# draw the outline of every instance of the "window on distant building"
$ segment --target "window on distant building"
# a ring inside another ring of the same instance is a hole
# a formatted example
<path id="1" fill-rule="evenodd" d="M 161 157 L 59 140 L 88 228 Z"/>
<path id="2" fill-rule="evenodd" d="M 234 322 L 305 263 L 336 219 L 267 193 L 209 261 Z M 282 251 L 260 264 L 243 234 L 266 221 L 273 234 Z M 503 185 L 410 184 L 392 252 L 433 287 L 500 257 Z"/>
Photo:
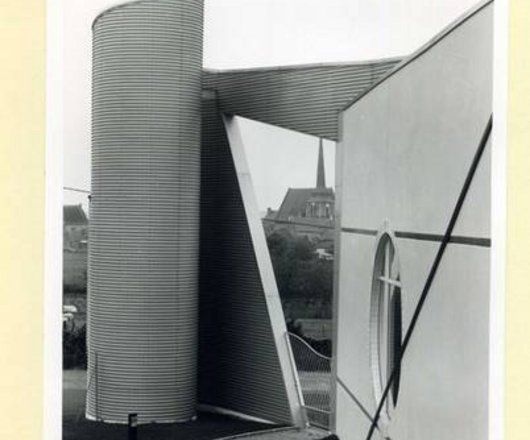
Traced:
<path id="1" fill-rule="evenodd" d="M 400 379 L 400 363 L 402 340 L 402 322 L 401 283 L 399 269 L 399 263 L 395 247 L 390 235 L 385 233 L 381 237 L 376 252 L 373 275 L 371 299 L 370 336 L 372 375 L 373 373 L 374 392 L 377 403 L 380 402 L 383 392 L 394 368 L 396 372 L 389 395 L 386 400 L 384 410 L 385 416 L 389 418 L 392 410 L 398 402 Z"/>

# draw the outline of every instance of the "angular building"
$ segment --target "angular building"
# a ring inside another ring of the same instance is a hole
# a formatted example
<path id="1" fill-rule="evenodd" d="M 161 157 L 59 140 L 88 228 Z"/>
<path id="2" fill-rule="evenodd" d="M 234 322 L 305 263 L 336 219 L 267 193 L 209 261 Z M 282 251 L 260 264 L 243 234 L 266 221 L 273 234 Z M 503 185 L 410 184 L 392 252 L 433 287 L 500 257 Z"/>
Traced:
<path id="1" fill-rule="evenodd" d="M 488 402 L 489 145 L 482 157 L 437 276 L 406 354 L 400 349 L 425 280 L 491 111 L 492 65 L 492 1 L 485 1 L 414 55 L 400 63 L 394 59 L 355 63 L 217 71 L 202 69 L 202 1 L 192 0 L 139 0 L 107 10 L 94 21 L 92 191 L 90 212 L 88 290 L 88 373 L 87 418 L 125 424 L 129 413 L 137 413 L 140 423 L 191 420 L 201 408 L 282 424 L 304 426 L 306 417 L 275 282 L 236 115 L 339 142 L 336 179 L 336 292 L 334 428 L 344 440 L 365 438 L 389 376 L 398 371 L 375 431 L 375 438 L 415 439 L 487 438 Z M 312 202 L 322 203 L 320 192 Z"/>

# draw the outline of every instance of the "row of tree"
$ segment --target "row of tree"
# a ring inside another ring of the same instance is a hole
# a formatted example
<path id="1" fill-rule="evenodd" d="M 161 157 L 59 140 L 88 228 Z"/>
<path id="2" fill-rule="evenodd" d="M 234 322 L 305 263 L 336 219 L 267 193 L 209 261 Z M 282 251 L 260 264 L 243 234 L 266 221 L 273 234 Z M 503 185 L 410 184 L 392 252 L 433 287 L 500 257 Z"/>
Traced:
<path id="1" fill-rule="evenodd" d="M 331 310 L 333 286 L 333 261 L 320 258 L 317 252 L 318 244 L 311 241 L 306 237 L 292 234 L 288 229 L 280 229 L 268 235 L 267 240 L 277 284 L 284 309 L 287 319 L 294 320 L 301 318 L 331 318 Z"/>

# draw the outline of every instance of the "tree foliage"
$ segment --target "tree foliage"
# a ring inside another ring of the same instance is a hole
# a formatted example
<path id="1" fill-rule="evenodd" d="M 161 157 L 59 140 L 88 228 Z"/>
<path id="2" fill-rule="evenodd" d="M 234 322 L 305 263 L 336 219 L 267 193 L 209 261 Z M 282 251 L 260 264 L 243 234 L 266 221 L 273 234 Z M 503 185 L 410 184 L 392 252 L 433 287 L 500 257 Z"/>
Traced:
<path id="1" fill-rule="evenodd" d="M 78 329 L 67 329 L 66 325 L 63 328 L 63 368 L 66 369 L 77 368 L 86 369 L 87 364 L 86 347 L 86 327 L 85 325 Z"/>
<path id="2" fill-rule="evenodd" d="M 299 307 L 297 312 L 290 318 L 330 317 L 333 280 L 333 262 L 318 258 L 316 251 L 316 245 L 303 236 L 295 236 L 285 229 L 272 232 L 267 239 L 272 262 L 279 291 L 284 307 L 295 302 L 302 302 L 306 310 Z M 321 316 L 313 316 L 316 312 L 311 310 L 312 306 L 329 308 L 316 314 Z"/>

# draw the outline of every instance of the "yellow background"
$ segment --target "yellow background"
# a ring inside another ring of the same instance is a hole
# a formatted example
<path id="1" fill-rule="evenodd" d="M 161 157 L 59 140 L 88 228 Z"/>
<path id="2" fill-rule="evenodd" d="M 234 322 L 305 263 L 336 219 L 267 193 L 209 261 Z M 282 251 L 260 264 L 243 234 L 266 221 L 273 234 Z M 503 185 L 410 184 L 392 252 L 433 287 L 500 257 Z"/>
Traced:
<path id="1" fill-rule="evenodd" d="M 507 221 L 508 236 L 507 242 L 506 343 L 506 439 L 528 440 L 530 436 L 530 242 L 530 0 L 511 0 L 510 4 L 508 98 L 508 145 L 507 200 L 508 204 Z"/>
<path id="2" fill-rule="evenodd" d="M 40 439 L 42 429 L 43 361 L 43 287 L 45 160 L 45 3 L 41 0 L 0 0 L 0 440 Z"/>
<path id="3" fill-rule="evenodd" d="M 0 293 L 0 439 L 40 440 L 42 430 L 43 302 L 45 119 L 45 7 L 44 0 L 0 0 Z M 530 0 L 511 0 L 510 13 L 508 144 L 508 195 L 506 371 L 506 439 L 527 440 L 530 436 L 530 167 L 530 9 Z"/>

